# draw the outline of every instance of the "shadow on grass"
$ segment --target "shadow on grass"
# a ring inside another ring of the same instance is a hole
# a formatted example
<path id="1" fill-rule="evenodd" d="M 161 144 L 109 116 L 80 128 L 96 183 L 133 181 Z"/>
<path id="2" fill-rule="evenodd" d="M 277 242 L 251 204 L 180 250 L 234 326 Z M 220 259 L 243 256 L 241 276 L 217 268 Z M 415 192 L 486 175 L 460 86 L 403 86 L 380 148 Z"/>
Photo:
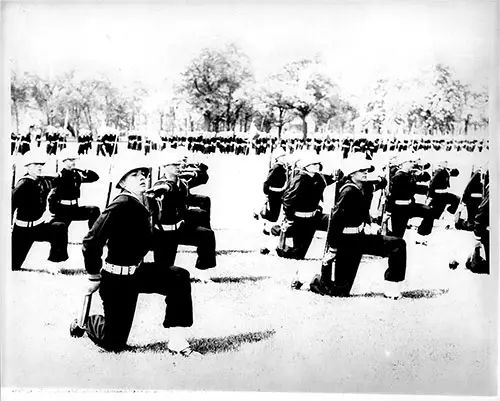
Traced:
<path id="1" fill-rule="evenodd" d="M 19 270 L 15 270 L 12 272 L 32 272 L 46 274 L 52 274 L 47 270 L 42 269 L 24 268 L 24 267 Z"/>
<path id="2" fill-rule="evenodd" d="M 229 249 L 225 250 L 216 250 L 216 255 L 223 255 L 242 254 L 254 253 L 258 250 L 238 249 Z M 178 250 L 178 253 L 195 253 L 198 251 L 195 249 L 182 249 Z"/>
<path id="3" fill-rule="evenodd" d="M 214 354 L 240 350 L 241 345 L 259 342 L 268 339 L 276 333 L 273 329 L 265 331 L 246 333 L 235 335 L 231 335 L 223 337 L 194 339 L 190 342 L 192 349 L 202 354 Z M 168 342 L 159 342 L 142 346 L 131 346 L 127 348 L 127 351 L 137 353 L 158 353 L 169 352 L 168 347 Z"/>
<path id="4" fill-rule="evenodd" d="M 227 276 L 225 277 L 213 277 L 212 276 L 211 281 L 217 283 L 239 283 L 252 282 L 256 282 L 268 279 L 271 277 L 267 276 L 253 276 L 231 277 Z M 192 281 L 196 282 L 200 281 L 196 279 L 192 279 Z"/>
<path id="5" fill-rule="evenodd" d="M 371 255 L 362 255 L 362 261 L 373 260 L 383 259 L 382 257 Z M 307 257 L 302 260 L 309 261 L 319 261 L 323 259 L 322 257 Z"/>
<path id="6" fill-rule="evenodd" d="M 435 298 L 447 294 L 449 291 L 449 289 L 416 289 L 418 290 L 403 291 L 401 294 L 401 298 L 415 299 L 430 298 Z M 353 294 L 349 296 L 355 298 L 357 297 L 370 298 L 385 298 L 384 294 L 382 293 L 368 292 L 370 293 L 358 294 Z"/>
<path id="7" fill-rule="evenodd" d="M 76 275 L 80 275 L 87 274 L 87 272 L 86 270 L 81 268 L 76 269 L 72 269 L 64 268 L 60 270 L 60 274 L 65 275 L 71 276 Z"/>
<path id="8" fill-rule="evenodd" d="M 248 276 L 234 277 L 226 276 L 224 277 L 214 277 L 210 278 L 211 282 L 224 284 L 229 283 L 236 283 L 257 282 L 265 280 L 270 278 L 270 276 Z M 85 269 L 80 268 L 76 269 L 71 269 L 65 268 L 61 269 L 59 274 L 67 276 L 86 275 L 87 273 Z M 45 274 L 50 274 L 46 270 L 32 269 L 28 268 L 24 268 L 19 271 L 26 272 L 33 272 Z M 190 282 L 195 283 L 199 283 L 202 281 L 192 276 Z"/>

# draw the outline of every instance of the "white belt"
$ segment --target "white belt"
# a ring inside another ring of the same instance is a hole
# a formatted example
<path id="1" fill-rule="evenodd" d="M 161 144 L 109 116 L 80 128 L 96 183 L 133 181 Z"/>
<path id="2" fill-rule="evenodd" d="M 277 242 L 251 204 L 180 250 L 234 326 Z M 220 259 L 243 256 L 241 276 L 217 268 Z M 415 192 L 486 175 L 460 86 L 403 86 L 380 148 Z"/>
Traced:
<path id="1" fill-rule="evenodd" d="M 42 217 L 35 221 L 24 221 L 18 220 L 16 219 L 15 223 L 17 226 L 24 227 L 33 227 L 42 224 L 45 220 L 43 216 Z"/>
<path id="2" fill-rule="evenodd" d="M 362 232 L 364 227 L 364 223 L 357 227 L 345 227 L 343 230 L 343 234 L 358 234 Z"/>
<path id="3" fill-rule="evenodd" d="M 309 212 L 298 212 L 298 211 L 294 213 L 296 217 L 303 218 L 310 218 L 315 216 L 316 212 L 317 211 Z"/>
<path id="4" fill-rule="evenodd" d="M 395 204 L 398 205 L 410 205 L 412 201 L 410 200 L 395 200 Z"/>
<path id="5" fill-rule="evenodd" d="M 268 189 L 273 192 L 281 192 L 285 189 L 286 185 L 280 188 L 276 187 L 269 187 Z"/>
<path id="6" fill-rule="evenodd" d="M 106 262 L 105 261 L 102 270 L 103 270 L 113 274 L 120 275 L 133 275 L 138 267 L 138 265 L 126 266 L 121 266 L 113 264 Z"/>
<path id="7" fill-rule="evenodd" d="M 435 189 L 434 191 L 439 194 L 446 193 L 447 191 L 447 189 Z"/>
<path id="8" fill-rule="evenodd" d="M 77 199 L 69 200 L 65 200 L 61 199 L 60 201 L 59 199 L 59 203 L 63 205 L 76 205 L 78 203 Z"/>
<path id="9" fill-rule="evenodd" d="M 482 198 L 482 194 L 480 193 L 471 193 L 470 196 L 472 198 Z"/>
<path id="10" fill-rule="evenodd" d="M 157 224 L 157 228 L 160 229 L 160 226 L 163 231 L 174 231 L 178 229 L 184 221 L 185 220 L 181 220 L 175 224 L 167 225 L 161 224 Z"/>

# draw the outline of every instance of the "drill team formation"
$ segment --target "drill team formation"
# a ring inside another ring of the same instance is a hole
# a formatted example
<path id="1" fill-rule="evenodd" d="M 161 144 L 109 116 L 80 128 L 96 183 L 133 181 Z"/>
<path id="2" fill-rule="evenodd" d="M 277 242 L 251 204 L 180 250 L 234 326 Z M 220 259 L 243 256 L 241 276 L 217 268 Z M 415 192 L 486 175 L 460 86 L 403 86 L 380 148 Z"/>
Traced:
<path id="1" fill-rule="evenodd" d="M 207 284 L 217 267 L 217 227 L 212 227 L 212 198 L 191 191 L 209 182 L 210 166 L 197 160 L 197 155 L 232 154 L 239 156 L 267 155 L 268 175 L 263 177 L 262 194 L 264 202 L 251 210 L 240 210 L 256 219 L 262 246 L 255 251 L 280 264 L 285 259 L 304 260 L 313 241 L 324 241 L 324 251 L 315 273 L 308 278 L 298 272 L 289 285 L 292 291 L 307 291 L 329 297 L 349 297 L 359 269 L 363 255 L 374 255 L 387 261 L 383 281 L 385 297 L 396 302 L 402 297 L 402 288 L 408 270 L 407 249 L 425 247 L 433 240 L 431 234 L 446 216 L 451 222 L 445 229 L 467 231 L 475 241 L 464 264 L 450 259 L 449 269 L 466 269 L 475 274 L 490 274 L 488 139 L 471 137 L 435 136 L 337 135 L 303 139 L 280 139 L 268 136 L 249 138 L 198 133 L 188 136 L 164 136 L 155 141 L 137 131 L 122 135 L 111 128 L 94 141 L 90 132 L 80 132 L 75 143 L 70 142 L 61 128 L 31 126 L 27 134 L 11 136 L 11 154 L 15 159 L 12 177 L 12 272 L 22 272 L 24 263 L 35 241 L 49 242 L 50 250 L 44 265 L 47 272 L 57 274 L 72 264 L 67 247 L 75 245 L 81 248 L 88 279 L 81 316 L 68 323 L 71 337 L 86 336 L 101 349 L 115 352 L 126 351 L 139 293 L 154 293 L 165 297 L 165 311 L 162 324 L 167 332 L 169 353 L 192 358 L 204 357 L 188 342 L 190 328 L 195 322 L 190 272 L 175 263 L 179 245 L 194 247 L 196 251 L 196 279 Z M 105 208 L 81 204 L 81 186 L 91 186 L 99 180 L 108 183 Z M 109 163 L 108 177 L 79 167 L 79 159 L 90 154 L 101 157 Z M 89 229 L 78 244 L 69 243 L 68 230 L 73 221 L 85 221 Z M 474 155 L 476 162 L 470 169 L 460 171 L 452 162 L 462 155 Z M 90 315 L 91 296 L 98 291 L 102 301 L 103 315 Z M 453 180 L 458 176 L 467 178 L 461 193 L 451 191 Z M 50 160 L 55 160 L 55 170 L 49 175 L 44 168 Z M 327 186 L 333 195 L 333 199 L 324 199 Z M 120 151 L 125 151 L 130 157 L 120 158 Z M 410 242 L 406 233 L 416 231 Z"/>

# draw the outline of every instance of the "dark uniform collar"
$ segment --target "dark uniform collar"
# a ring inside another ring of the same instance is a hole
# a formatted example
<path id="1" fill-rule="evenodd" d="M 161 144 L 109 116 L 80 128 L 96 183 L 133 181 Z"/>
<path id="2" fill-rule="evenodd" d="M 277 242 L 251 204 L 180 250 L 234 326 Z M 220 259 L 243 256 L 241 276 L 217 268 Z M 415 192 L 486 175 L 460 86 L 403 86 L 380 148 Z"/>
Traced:
<path id="1" fill-rule="evenodd" d="M 121 190 L 123 191 L 118 195 L 123 195 L 128 196 L 133 199 L 140 203 L 141 205 L 147 209 L 148 209 L 144 195 L 143 194 L 142 199 L 138 196 L 129 191 L 125 190 Z"/>

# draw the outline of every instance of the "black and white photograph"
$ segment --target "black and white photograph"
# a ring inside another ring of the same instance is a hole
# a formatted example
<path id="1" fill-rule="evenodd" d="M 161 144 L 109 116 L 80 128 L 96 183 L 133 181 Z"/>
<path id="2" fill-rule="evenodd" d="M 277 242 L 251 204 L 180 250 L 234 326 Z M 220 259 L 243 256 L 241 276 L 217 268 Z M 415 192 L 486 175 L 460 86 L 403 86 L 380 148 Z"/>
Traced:
<path id="1" fill-rule="evenodd" d="M 221 1 L 209 0 L 144 2 L 18 1 L 1 3 L 2 117 L 2 367 L 2 392 L 10 396 L 57 391 L 67 396 L 150 392 L 167 395 L 179 391 L 207 396 L 216 392 L 300 396 L 379 396 L 387 400 L 407 396 L 498 397 L 498 88 L 498 0 L 373 0 Z"/>

